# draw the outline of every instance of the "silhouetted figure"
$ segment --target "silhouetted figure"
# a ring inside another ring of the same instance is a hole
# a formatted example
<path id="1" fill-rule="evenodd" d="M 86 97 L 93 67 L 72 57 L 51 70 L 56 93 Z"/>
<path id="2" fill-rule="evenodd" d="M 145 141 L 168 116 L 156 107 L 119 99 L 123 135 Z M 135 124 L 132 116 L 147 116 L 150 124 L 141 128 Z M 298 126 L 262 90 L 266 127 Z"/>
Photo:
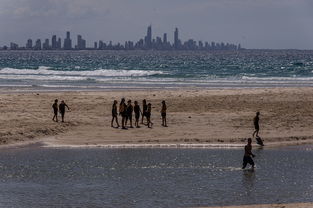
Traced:
<path id="1" fill-rule="evenodd" d="M 53 119 L 51 120 L 58 122 L 58 99 L 55 99 L 55 101 L 52 106 L 54 114 Z"/>
<path id="2" fill-rule="evenodd" d="M 126 113 L 127 105 L 125 104 L 125 100 L 126 99 L 122 98 L 119 106 L 119 113 L 122 118 L 122 129 L 126 129 L 125 125 L 125 121 L 127 116 L 127 111 Z"/>
<path id="3" fill-rule="evenodd" d="M 142 119 L 141 124 L 144 124 L 144 121 L 143 123 L 145 116 L 147 118 L 146 114 L 147 112 L 147 108 L 148 108 L 146 100 L 144 99 L 142 102 L 143 107 L 142 110 Z"/>
<path id="4" fill-rule="evenodd" d="M 135 124 L 136 128 L 140 128 L 139 124 L 139 120 L 141 111 L 140 106 L 139 106 L 137 101 L 135 101 L 134 104 L 135 121 Z"/>
<path id="5" fill-rule="evenodd" d="M 244 150 L 245 148 L 245 153 L 243 159 L 243 164 L 242 169 L 246 169 L 244 168 L 246 167 L 248 163 L 252 166 L 252 169 L 254 169 L 254 164 L 255 166 L 253 159 L 251 158 L 256 156 L 252 153 L 252 147 L 251 142 L 252 144 L 252 139 L 250 138 L 248 138 L 248 143 L 245 147 Z"/>
<path id="6" fill-rule="evenodd" d="M 128 100 L 127 105 L 126 111 L 127 115 L 125 123 L 125 127 L 126 126 L 129 119 L 130 122 L 130 128 L 133 128 L 132 121 L 133 107 L 131 103 L 131 100 Z"/>
<path id="7" fill-rule="evenodd" d="M 64 122 L 65 110 L 66 107 L 69 111 L 70 109 L 66 103 L 65 104 L 64 100 L 62 100 L 59 106 L 59 110 L 62 118 L 62 122 Z"/>
<path id="8" fill-rule="evenodd" d="M 162 126 L 167 127 L 166 115 L 167 107 L 165 102 L 163 99 L 162 103 L 161 112 L 162 122 Z"/>
<path id="9" fill-rule="evenodd" d="M 260 112 L 256 112 L 256 115 L 253 120 L 254 125 L 255 129 L 255 131 L 254 131 L 252 136 L 254 137 L 256 134 L 256 137 L 258 137 L 259 129 L 259 118 Z"/>
<path id="10" fill-rule="evenodd" d="M 112 114 L 111 127 L 115 127 L 113 125 L 114 120 L 116 121 L 117 127 L 118 128 L 119 128 L 118 117 L 117 106 L 117 102 L 118 104 L 117 100 L 114 100 L 112 107 Z"/>
<path id="11" fill-rule="evenodd" d="M 147 120 L 147 124 L 148 128 L 152 128 L 153 123 L 151 121 L 151 116 L 152 106 L 150 102 L 147 106 L 146 116 Z"/>

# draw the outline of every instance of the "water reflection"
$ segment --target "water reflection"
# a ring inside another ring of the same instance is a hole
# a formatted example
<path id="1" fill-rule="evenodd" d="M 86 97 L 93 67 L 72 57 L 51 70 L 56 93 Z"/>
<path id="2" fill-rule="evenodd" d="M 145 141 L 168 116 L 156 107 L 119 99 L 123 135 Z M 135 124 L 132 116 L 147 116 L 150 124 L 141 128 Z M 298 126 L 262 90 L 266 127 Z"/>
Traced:
<path id="1" fill-rule="evenodd" d="M 206 206 L 285 202 L 311 201 L 313 196 L 312 175 L 313 167 L 307 164 L 312 164 L 313 152 L 309 151 L 310 147 L 298 147 L 298 148 L 262 149 L 254 149 L 256 167 L 255 171 L 241 169 L 243 150 L 239 149 L 55 149 L 29 148 L 14 150 L 1 150 L 0 158 L 0 206 L 7 207 L 45 207 L 49 206 L 64 207 L 179 207 Z"/>

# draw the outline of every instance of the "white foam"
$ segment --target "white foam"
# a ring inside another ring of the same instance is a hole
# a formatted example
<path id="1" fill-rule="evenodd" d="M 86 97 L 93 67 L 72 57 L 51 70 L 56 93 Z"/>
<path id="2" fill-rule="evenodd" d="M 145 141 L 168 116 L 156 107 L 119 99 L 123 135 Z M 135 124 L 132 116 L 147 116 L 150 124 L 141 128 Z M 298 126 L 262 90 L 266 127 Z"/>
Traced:
<path id="1" fill-rule="evenodd" d="M 246 76 L 242 76 L 241 79 L 244 80 L 261 81 L 313 81 L 313 77 L 256 77 Z"/>
<path id="2" fill-rule="evenodd" d="M 139 70 L 122 70 L 106 69 L 102 69 L 86 71 L 80 71 L 76 70 L 72 71 L 57 70 L 53 70 L 51 67 L 41 66 L 37 69 L 24 69 L 8 68 L 4 68 L 0 69 L 0 74 L 15 75 L 49 75 L 70 76 L 92 76 L 113 77 L 140 77 L 158 75 L 164 74 L 164 72 L 160 71 L 155 71 L 149 70 L 151 71 Z M 77 69 L 79 68 L 74 67 Z"/>

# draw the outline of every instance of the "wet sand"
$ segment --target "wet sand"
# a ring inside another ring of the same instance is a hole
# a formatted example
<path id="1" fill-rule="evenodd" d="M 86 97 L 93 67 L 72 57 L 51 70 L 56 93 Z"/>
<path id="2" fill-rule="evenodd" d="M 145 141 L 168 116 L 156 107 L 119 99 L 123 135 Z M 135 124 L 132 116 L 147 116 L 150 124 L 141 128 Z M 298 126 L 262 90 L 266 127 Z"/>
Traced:
<path id="1" fill-rule="evenodd" d="M 289 144 L 313 143 L 313 133 L 312 129 L 313 117 L 313 88 L 270 88 L 266 89 L 205 90 L 197 89 L 161 90 L 127 91 L 79 92 L 9 92 L 1 91 L 0 96 L 0 144 L 10 144 L 34 142 L 43 142 L 49 145 L 88 145 L 92 146 L 103 145 L 138 145 L 167 145 L 189 144 L 200 145 L 237 146 L 245 143 L 245 138 L 251 137 L 253 130 L 253 119 L 256 111 L 260 111 L 260 134 L 267 146 Z M 138 128 L 123 130 L 110 127 L 112 102 L 115 98 L 118 102 L 122 96 L 133 101 L 138 100 L 140 104 L 142 99 L 146 99 L 152 103 L 152 116 L 153 128 L 149 129 L 144 125 Z M 70 106 L 71 111 L 66 113 L 66 123 L 52 121 L 53 114 L 51 107 L 55 98 L 63 100 Z M 160 105 L 163 99 L 167 101 L 168 111 L 168 127 L 161 127 Z"/>

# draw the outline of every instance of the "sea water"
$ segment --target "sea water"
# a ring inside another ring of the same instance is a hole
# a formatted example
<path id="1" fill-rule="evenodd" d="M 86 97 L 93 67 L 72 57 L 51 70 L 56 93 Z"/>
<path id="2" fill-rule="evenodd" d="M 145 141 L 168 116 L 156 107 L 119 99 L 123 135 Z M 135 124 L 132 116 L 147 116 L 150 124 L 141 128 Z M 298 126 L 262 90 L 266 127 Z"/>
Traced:
<path id="1" fill-rule="evenodd" d="M 198 87 L 260 87 L 283 86 L 313 86 L 313 51 L 289 50 L 241 50 L 239 51 L 198 51 L 194 52 L 190 51 L 0 51 L 0 87 L 29 87 L 74 89 L 104 89 L 127 88 L 147 88 Z"/>
<path id="2" fill-rule="evenodd" d="M 119 149 L 97 148 L 58 148 L 46 148 L 34 146 L 14 149 L 0 149 L 0 207 L 141 207 L 186 207 L 278 203 L 311 202 L 313 198 L 313 155 L 312 146 L 301 146 L 274 148 L 254 149 L 256 167 L 255 171 L 241 169 L 243 149 L 210 149 L 188 148 L 175 149 L 171 148 L 127 148 Z"/>

